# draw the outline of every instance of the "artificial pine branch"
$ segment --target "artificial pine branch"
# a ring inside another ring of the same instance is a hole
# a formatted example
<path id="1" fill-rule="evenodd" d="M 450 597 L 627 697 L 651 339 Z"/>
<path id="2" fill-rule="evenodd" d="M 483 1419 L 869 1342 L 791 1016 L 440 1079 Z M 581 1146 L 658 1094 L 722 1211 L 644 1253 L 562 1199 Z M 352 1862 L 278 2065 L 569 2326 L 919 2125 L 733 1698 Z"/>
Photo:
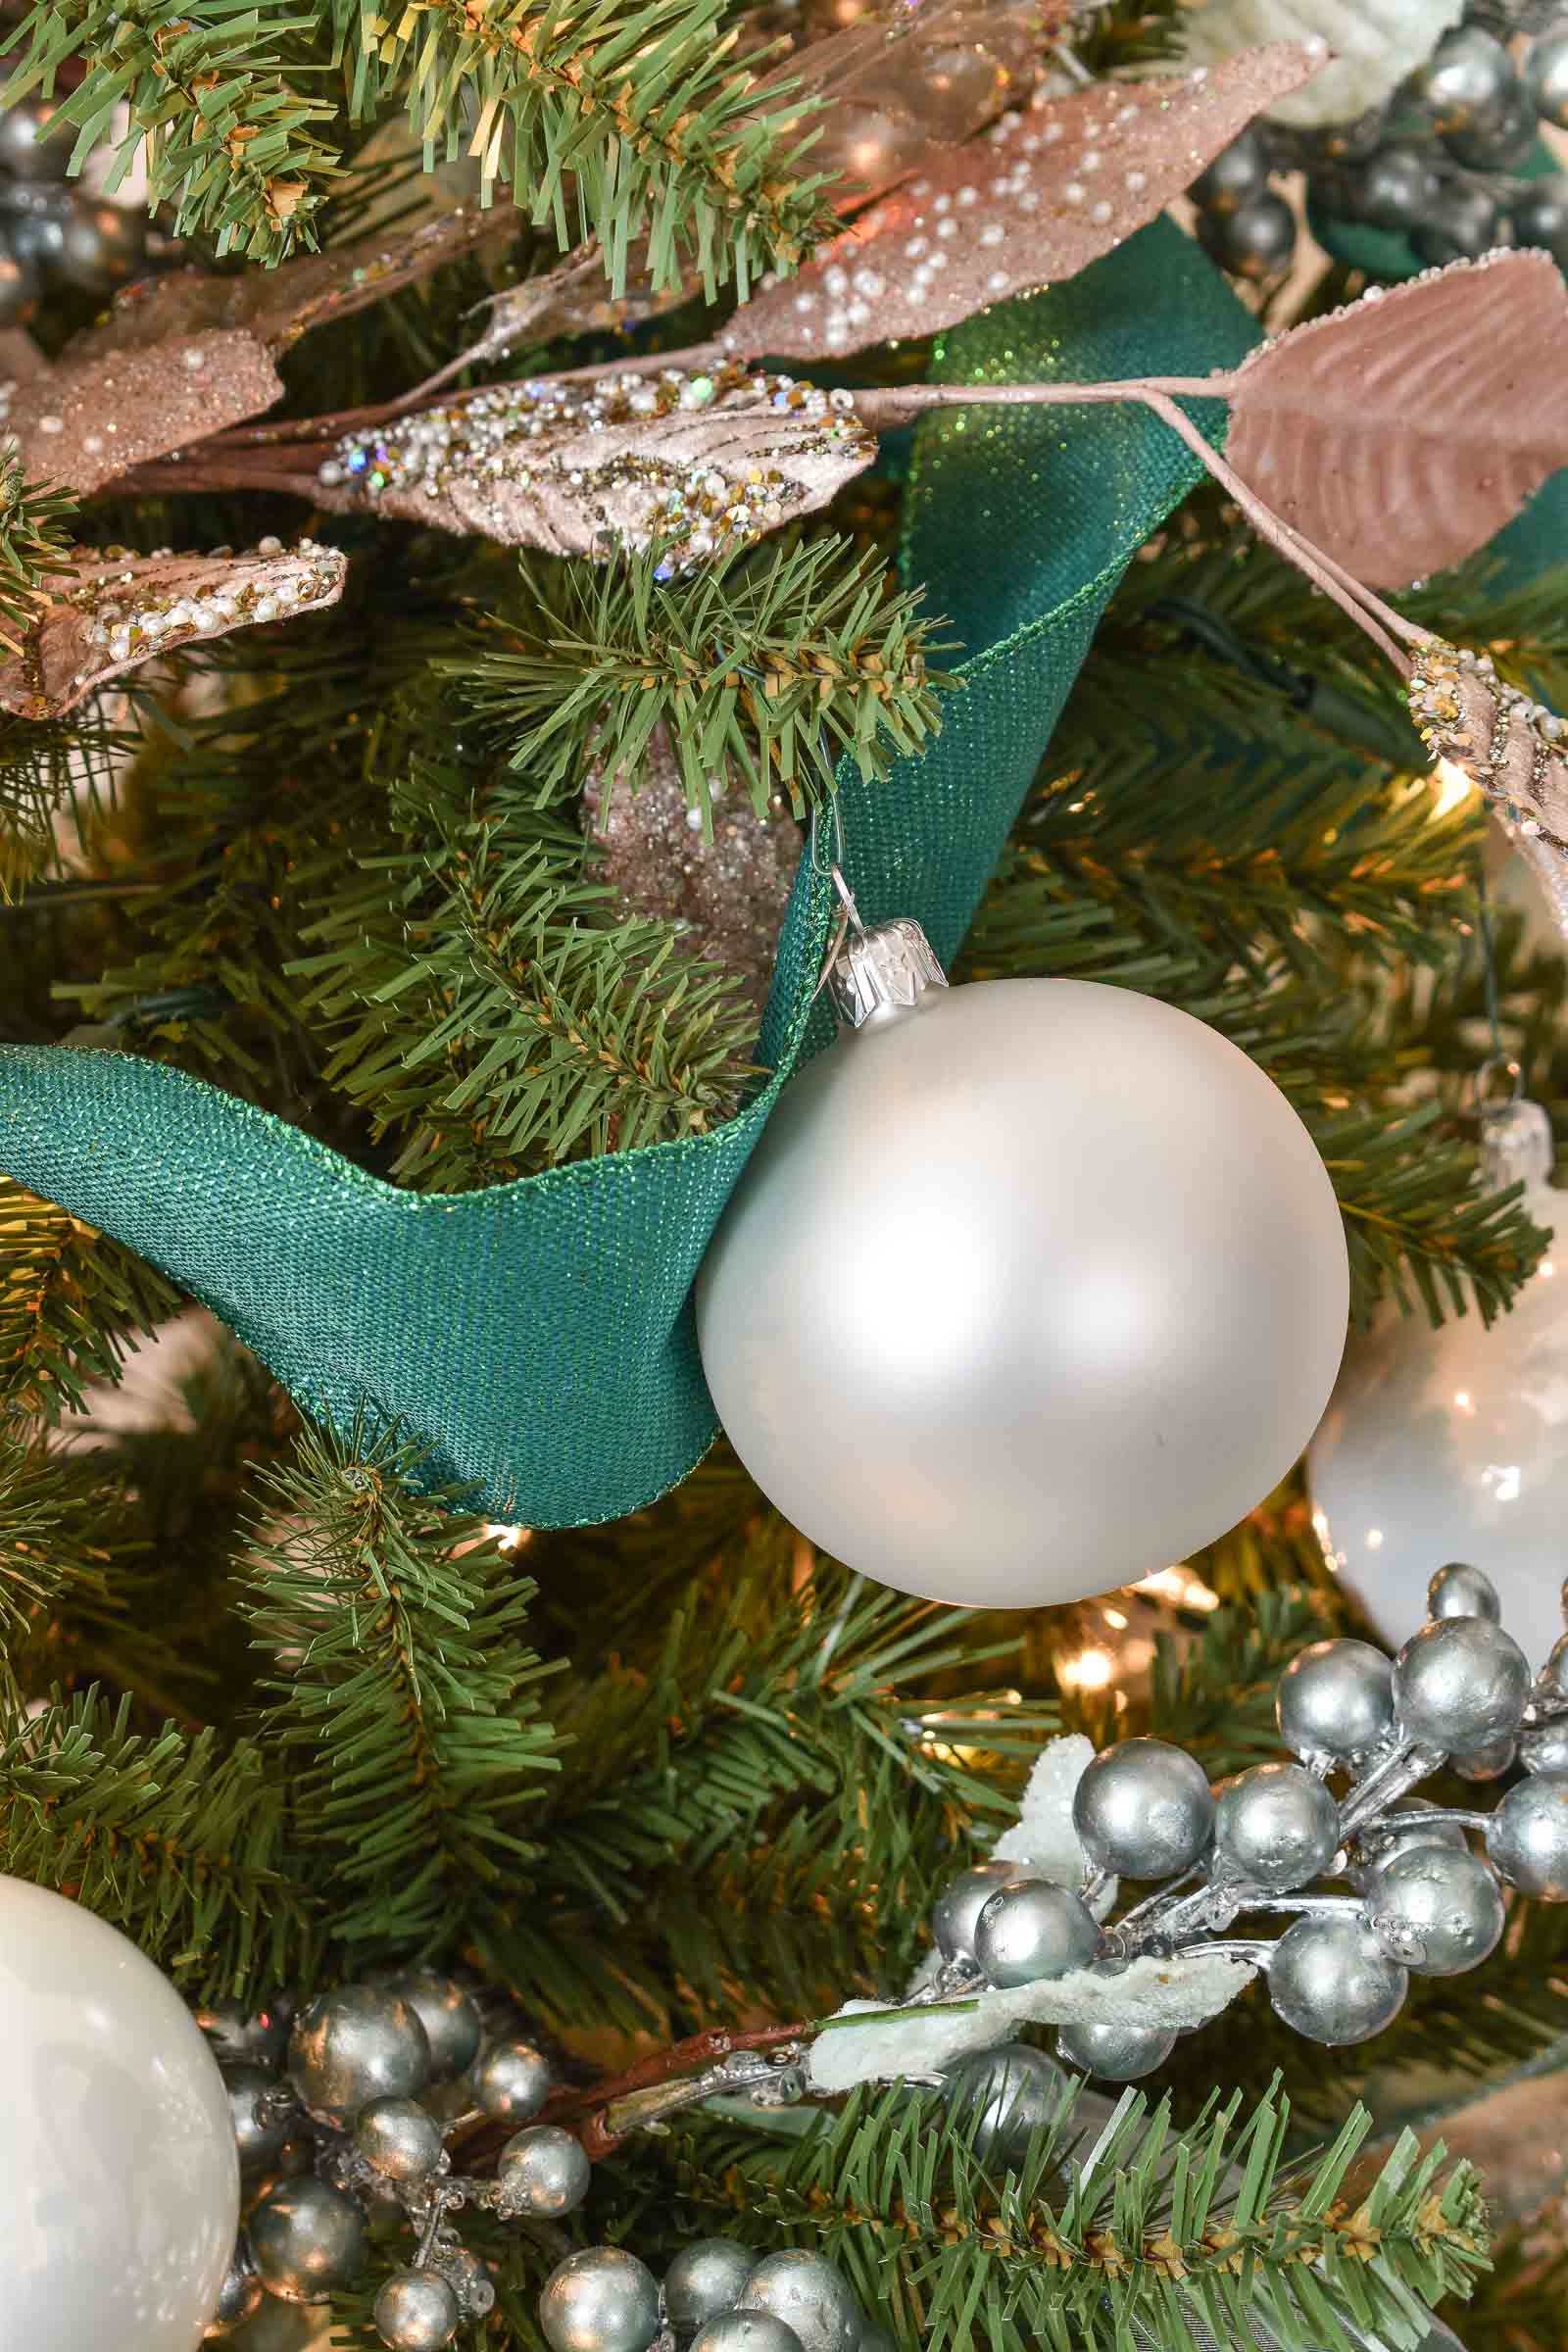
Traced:
<path id="1" fill-rule="evenodd" d="M 1212 1781 L 1258 1763 L 1278 1760 L 1279 1742 L 1275 1701 L 1280 1675 L 1294 1655 L 1329 1631 L 1321 1607 L 1303 1592 L 1261 1592 L 1250 1609 L 1223 1608 L 1208 1619 L 1198 1639 L 1179 1648 L 1168 1635 L 1157 1636 L 1150 1697 L 1150 1732 L 1199 1756 Z"/>
<path id="2" fill-rule="evenodd" d="M 732 1112 L 752 1069 L 749 1051 L 757 1020 L 740 980 L 680 952 L 677 926 L 652 919 L 615 920 L 613 892 L 594 878 L 594 853 L 579 829 L 520 803 L 514 791 L 481 792 L 473 774 L 440 757 L 423 757 L 394 793 L 393 810 L 404 839 L 395 850 L 361 855 L 358 881 L 345 891 L 337 862 L 292 971 L 310 984 L 307 1006 L 336 1043 L 323 1076 L 399 1145 L 391 1173 L 421 1190 L 452 1191 L 507 1179 L 570 1157 L 702 1132 Z"/>
<path id="3" fill-rule="evenodd" d="M 305 1432 L 293 1460 L 268 1471 L 260 1485 L 269 1515 L 257 1525 L 247 1564 L 246 1615 L 270 1663 L 265 1743 L 290 1770 L 300 1861 L 330 1896 L 332 1940 L 360 1967 L 373 1954 L 402 1959 L 454 1947 L 472 1915 L 496 1903 L 539 1858 L 529 1828 L 537 1813 L 544 1776 L 559 1770 L 558 1736 L 541 1716 L 538 1686 L 549 1672 L 522 1636 L 533 1582 L 517 1573 L 512 1551 L 486 1522 L 452 1513 L 453 1496 L 416 1494 L 418 1449 L 358 1429 L 345 1440 L 328 1430 Z"/>
<path id="4" fill-rule="evenodd" d="M 834 2002 L 848 1978 L 870 1984 L 899 1970 L 938 1881 L 969 1856 L 971 1835 L 994 1836 L 1014 1816 L 1015 1792 L 1042 1740 L 1061 1727 L 1055 1706 L 986 1687 L 1017 1642 L 965 1612 L 938 1609 L 865 1585 L 825 1563 L 792 1594 L 752 1554 L 721 1616 L 706 1576 L 682 1597 L 649 1657 L 631 1651 L 594 1673 L 587 1662 L 560 1695 L 558 1722 L 571 1764 L 536 1825 L 542 1850 L 527 1901 L 487 1932 L 511 1981 L 554 2022 L 582 2009 L 579 1956 L 611 1934 L 621 1980 L 641 1985 L 646 2012 L 700 2020 L 774 1997 L 792 2014 L 819 1999 Z M 876 1919 L 906 1922 L 890 1945 Z"/>
<path id="5" fill-rule="evenodd" d="M 635 789 L 656 726 L 664 726 L 679 761 L 688 799 L 710 836 L 713 779 L 742 778 L 760 814 L 781 794 L 798 816 L 832 795 L 837 759 L 852 756 L 862 779 L 885 776 L 893 759 L 916 750 L 938 723 L 937 691 L 956 682 L 927 666 L 929 624 L 917 615 L 918 596 L 891 593 L 881 565 L 835 537 L 816 537 L 707 565 L 673 582 L 657 545 L 610 565 L 563 564 L 554 588 L 525 567 L 523 583 L 537 609 L 515 625 L 499 616 L 481 658 L 450 665 L 470 679 L 479 712 L 511 763 L 548 798 L 580 785 L 590 743 L 607 794 Z"/>
<path id="6" fill-rule="evenodd" d="M 122 1930 L 193 1997 L 252 1992 L 269 1985 L 308 1984 L 316 1936 L 298 1877 L 283 1861 L 284 1792 L 259 1747 L 243 1741 L 224 1753 L 210 1731 L 188 1740 L 169 1725 L 151 1739 L 131 1731 L 128 1699 L 115 1707 L 94 1690 L 26 1717 L 13 1713 L 0 1728 L 0 1871 L 66 1893 Z"/>
<path id="7" fill-rule="evenodd" d="M 8 84 L 8 103 L 37 91 L 51 96 L 62 64 L 76 58 L 85 70 L 77 86 L 58 104 L 63 120 L 77 130 L 77 159 L 105 136 L 112 108 L 125 104 L 130 121 L 118 142 L 112 188 L 144 152 L 151 202 L 173 207 L 178 234 L 212 236 L 220 254 L 233 250 L 270 265 L 315 242 L 314 218 L 340 175 L 339 142 L 329 135 L 339 114 L 336 100 L 320 94 L 327 66 L 326 11 L 279 0 L 237 11 L 228 0 L 192 0 L 189 6 L 153 5 L 128 15 L 107 0 L 38 0 L 9 45 L 29 44 Z"/>
<path id="8" fill-rule="evenodd" d="M 117 180 L 144 153 L 152 201 L 174 207 L 177 231 L 269 265 L 317 243 L 320 211 L 343 181 L 350 125 L 371 122 L 401 98 L 428 159 L 466 144 L 480 162 L 487 202 L 496 180 L 514 186 L 537 225 L 552 221 L 563 245 L 597 237 L 616 294 L 623 290 L 629 246 L 645 235 L 651 277 L 662 287 L 694 267 L 710 294 L 731 275 L 743 296 L 763 268 L 794 268 L 828 216 L 804 149 L 808 103 L 781 92 L 760 106 L 751 74 L 737 65 L 718 0 L 514 0 L 481 11 L 444 0 L 387 21 L 321 0 L 237 11 L 224 0 L 150 6 L 128 20 L 103 0 L 37 0 L 15 40 L 28 44 L 10 85 L 14 97 L 52 92 L 62 65 L 78 59 L 85 71 L 60 111 L 78 131 L 78 155 L 105 136 L 109 109 L 122 102 L 130 119 L 117 145 Z"/>
<path id="9" fill-rule="evenodd" d="M 178 1309 L 180 1297 L 162 1276 L 122 1245 L 84 1225 L 54 1204 L 39 1200 L 0 1176 L 0 1409 L 51 1421 L 80 1409 L 89 1382 L 119 1379 L 129 1341 L 147 1334 Z"/>
<path id="10" fill-rule="evenodd" d="M 1414 2344 L 1433 2304 L 1467 2289 L 1488 2259 L 1484 2207 L 1473 2169 L 1461 2163 L 1444 2176 L 1441 2146 L 1422 2157 L 1407 2132 L 1353 2206 L 1341 2190 L 1371 2118 L 1358 2109 L 1316 2161 L 1291 2165 L 1285 2155 L 1290 2103 L 1273 2088 L 1243 2118 L 1241 2094 L 1210 2104 L 1188 2131 L 1173 2131 L 1169 2109 L 1129 2090 L 1092 2147 L 1073 2148 L 1072 2091 L 1005 2175 L 973 2152 L 974 2120 L 903 2088 L 852 2094 L 841 2114 L 798 2139 L 790 2153 L 722 2125 L 689 2125 L 673 2145 L 677 2191 L 755 2242 L 786 2235 L 817 2247 L 841 2266 L 865 2303 L 889 2313 L 902 2337 L 934 2345 L 1034 2341 L 1059 2352 L 1119 2352 L 1130 2343 L 1157 2352 L 1191 2352 L 1191 2322 L 1201 2314 L 1224 2340 L 1248 2342 L 1263 2317 L 1284 2352 L 1317 2352 L 1351 2318 L 1396 2344 Z"/>
<path id="11" fill-rule="evenodd" d="M 731 274 L 743 300 L 754 278 L 767 266 L 790 270 L 830 220 L 807 154 L 809 104 L 781 92 L 760 107 L 717 0 L 511 0 L 480 12 L 449 0 L 435 4 L 373 29 L 363 45 L 364 97 L 407 86 L 410 121 L 429 154 L 441 137 L 455 154 L 460 105 L 470 105 L 477 120 L 468 146 L 486 179 L 512 183 L 538 225 L 553 220 L 562 247 L 593 236 L 602 249 L 613 295 L 624 291 L 629 247 L 646 235 L 646 267 L 655 290 L 677 282 L 685 265 L 697 270 L 710 299 Z"/>
<path id="12" fill-rule="evenodd" d="M 108 1572 L 116 1556 L 95 1523 L 99 1494 L 88 1491 L 71 1466 L 24 1432 L 24 1425 L 13 1418 L 0 1429 L 0 1705 L 15 1708 L 38 1686 L 32 1670 L 38 1659 L 58 1659 L 62 1641 L 58 1617 L 75 1605 L 109 1605 Z"/>
<path id="13" fill-rule="evenodd" d="M 35 613 L 49 601 L 45 581 L 70 569 L 71 527 L 75 517 L 75 503 L 70 495 L 27 482 L 21 461 L 14 456 L 0 460 L 0 645 L 20 655 Z"/>

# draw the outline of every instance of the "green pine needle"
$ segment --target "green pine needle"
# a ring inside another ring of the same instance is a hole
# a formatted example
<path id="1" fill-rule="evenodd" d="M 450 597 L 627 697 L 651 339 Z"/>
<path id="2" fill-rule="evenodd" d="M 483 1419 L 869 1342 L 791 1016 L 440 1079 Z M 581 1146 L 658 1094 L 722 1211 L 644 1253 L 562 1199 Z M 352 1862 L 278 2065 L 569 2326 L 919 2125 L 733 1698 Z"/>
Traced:
<path id="1" fill-rule="evenodd" d="M 502 1532 L 452 1511 L 453 1496 L 416 1494 L 418 1449 L 358 1430 L 344 1440 L 327 1431 L 306 1433 L 293 1459 L 263 1478 L 267 1516 L 258 1523 L 247 1568 L 246 1613 L 269 1666 L 265 1743 L 289 1769 L 301 1867 L 329 1900 L 332 1937 L 355 1968 L 375 1955 L 402 1961 L 453 1947 L 469 1920 L 525 1881 L 540 1850 L 529 1833 L 548 1776 L 560 1770 L 557 1734 L 541 1716 L 538 1687 L 548 1672 L 522 1634 L 534 1586 L 518 1573 Z"/>
<path id="2" fill-rule="evenodd" d="M 48 579 L 71 570 L 72 526 L 77 510 L 72 495 L 28 483 L 19 457 L 0 458 L 0 645 L 19 656 L 40 612 L 49 603 Z"/>
<path id="3" fill-rule="evenodd" d="M 426 758 L 395 796 L 406 844 L 360 856 L 357 879 L 344 886 L 339 856 L 331 858 L 320 911 L 292 969 L 310 984 L 308 1005 L 337 1042 L 324 1071 L 329 1082 L 373 1117 L 375 1135 L 397 1139 L 393 1176 L 423 1191 L 459 1191 L 583 1155 L 701 1133 L 731 1114 L 749 1078 L 756 1015 L 739 980 L 686 952 L 672 922 L 615 918 L 613 892 L 593 878 L 590 850 L 580 830 L 500 795 L 476 803 L 471 779 L 457 767 Z"/>
<path id="4" fill-rule="evenodd" d="M 1264 2322 L 1283 2352 L 1348 2352 L 1350 2320 L 1405 2352 L 1428 2330 L 1432 2308 L 1487 2268 L 1487 2228 L 1477 2176 L 1462 2162 L 1445 2174 L 1441 2144 L 1425 2155 L 1407 2132 L 1352 2200 L 1342 2192 L 1372 2119 L 1357 2109 L 1316 2161 L 1286 2161 L 1289 2103 L 1275 2086 L 1244 2116 L 1240 2094 L 1210 2102 L 1190 2131 L 1175 2131 L 1168 2108 L 1128 2090 L 1092 2143 L 1075 2123 L 1072 2085 L 1008 2170 L 974 2152 L 975 2120 L 906 2088 L 859 2092 L 781 2157 L 778 2143 L 721 2125 L 688 2125 L 674 2151 L 678 2191 L 758 2244 L 793 2237 L 839 2263 L 865 2306 L 886 2316 L 903 2342 L 1013 2350 L 1021 2340 L 1063 2352 L 1192 2352 L 1195 2323 L 1205 2320 L 1221 2342 L 1252 2343 Z"/>
<path id="5" fill-rule="evenodd" d="M 634 790 L 655 728 L 663 724 L 676 751 L 689 803 L 701 812 L 710 838 L 714 779 L 741 778 L 759 813 L 782 794 L 798 815 L 831 797 L 838 759 L 853 757 L 862 780 L 886 776 L 894 758 L 915 752 L 939 724 L 937 693 L 955 682 L 927 666 L 928 631 L 914 595 L 891 593 L 873 557 L 853 558 L 845 541 L 826 537 L 776 546 L 665 582 L 657 546 L 609 565 L 564 564 L 554 593 L 524 570 L 539 609 L 518 629 L 492 623 L 488 651 L 460 666 L 474 687 L 477 711 L 510 760 L 548 799 L 580 783 L 586 745 L 604 768 L 608 789 Z"/>
<path id="6" fill-rule="evenodd" d="M 0 1871 L 69 1894 L 130 1936 L 194 1998 L 305 1982 L 313 1965 L 313 1936 L 306 1902 L 293 1872 L 283 1865 L 284 1795 L 260 1748 L 243 1741 L 224 1754 L 211 1732 L 188 1739 L 169 1724 L 150 1739 L 131 1730 L 129 1700 L 114 1707 L 93 1690 L 0 1726 Z"/>
<path id="7" fill-rule="evenodd" d="M 0 1176 L 0 1402 L 21 1414 L 52 1420 L 80 1408 L 89 1382 L 119 1379 L 129 1341 L 146 1335 L 179 1309 L 179 1296 L 158 1272 L 122 1246 Z"/>

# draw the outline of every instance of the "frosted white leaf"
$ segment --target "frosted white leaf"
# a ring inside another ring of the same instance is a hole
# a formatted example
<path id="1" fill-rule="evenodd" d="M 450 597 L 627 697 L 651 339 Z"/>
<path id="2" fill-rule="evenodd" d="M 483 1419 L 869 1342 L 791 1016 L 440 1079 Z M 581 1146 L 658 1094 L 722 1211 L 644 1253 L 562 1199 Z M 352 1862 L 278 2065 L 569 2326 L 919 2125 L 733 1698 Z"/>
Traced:
<path id="1" fill-rule="evenodd" d="M 1067 1735 L 1049 1741 L 1037 1759 L 1022 1795 L 1018 1822 L 999 1836 L 992 1849 L 995 1858 L 1029 1864 L 1054 1883 L 1077 1888 L 1086 1869 L 1086 1858 L 1073 1825 L 1072 1808 L 1077 1783 L 1095 1754 L 1093 1743 L 1083 1735 Z M 1100 1918 L 1106 1916 L 1116 1900 L 1117 1881 L 1111 1880 L 1093 1907 Z"/>
<path id="2" fill-rule="evenodd" d="M 1306 86 L 1280 99 L 1268 110 L 1273 119 L 1302 129 L 1351 121 L 1381 104 L 1433 51 L 1442 35 L 1459 21 L 1465 0 L 1209 0 L 1187 19 L 1182 63 L 1210 66 L 1265 42 L 1319 40 L 1331 55 Z"/>
<path id="3" fill-rule="evenodd" d="M 983 1990 L 964 2003 L 916 2005 L 880 2024 L 834 2028 L 818 2035 L 808 2059 L 809 2088 L 823 2094 L 847 2090 L 859 2083 L 938 2074 L 971 2051 L 984 2050 L 1011 2037 L 1020 2025 L 1129 2019 L 1148 2029 L 1188 2032 L 1218 2016 L 1255 1977 L 1254 1967 L 1234 1957 L 1199 1952 L 1168 1958 L 1140 1957 L 1117 1977 L 1085 1968 L 1054 1980 L 1014 1988 Z M 837 2014 L 850 2018 L 880 2006 L 873 2002 L 852 2001 Z"/>

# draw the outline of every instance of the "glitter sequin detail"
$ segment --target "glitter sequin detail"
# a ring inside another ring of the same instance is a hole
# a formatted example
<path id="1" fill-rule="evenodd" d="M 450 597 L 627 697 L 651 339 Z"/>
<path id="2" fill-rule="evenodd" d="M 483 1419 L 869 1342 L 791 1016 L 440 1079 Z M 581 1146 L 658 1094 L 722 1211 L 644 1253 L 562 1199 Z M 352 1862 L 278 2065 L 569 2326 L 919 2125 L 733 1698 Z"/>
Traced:
<path id="1" fill-rule="evenodd" d="M 855 415 L 851 396 L 725 363 L 712 368 L 553 377 L 495 387 L 367 434 L 346 436 L 318 471 L 322 505 L 366 508 L 554 552 L 604 555 L 613 546 L 661 541 L 671 568 L 743 546 L 794 514 L 818 507 L 876 456 L 876 439 Z"/>

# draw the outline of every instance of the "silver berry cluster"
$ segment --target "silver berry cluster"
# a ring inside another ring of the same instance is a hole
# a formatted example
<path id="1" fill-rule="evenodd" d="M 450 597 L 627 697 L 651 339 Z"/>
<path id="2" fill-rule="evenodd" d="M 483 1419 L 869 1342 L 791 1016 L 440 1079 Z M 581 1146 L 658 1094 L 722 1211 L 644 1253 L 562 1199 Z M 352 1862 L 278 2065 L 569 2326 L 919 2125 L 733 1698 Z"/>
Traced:
<path id="1" fill-rule="evenodd" d="M 1568 7 L 1552 0 L 1472 0 L 1461 23 L 1445 35 L 1426 64 L 1389 101 L 1358 121 L 1304 133 L 1262 120 L 1252 124 L 1204 171 L 1194 186 L 1201 240 L 1223 267 L 1248 278 L 1270 279 L 1290 265 L 1298 238 L 1297 217 L 1273 181 L 1285 172 L 1305 172 L 1315 204 L 1342 220 L 1407 238 L 1422 261 L 1437 266 L 1481 255 L 1504 243 L 1544 248 L 1568 263 L 1568 175 L 1526 176 L 1541 127 L 1568 125 Z"/>
<path id="2" fill-rule="evenodd" d="M 374 2306 L 375 2325 L 389 2352 L 441 2352 L 465 2320 L 482 2318 L 494 2305 L 495 2291 L 484 2264 L 463 2244 L 448 2215 L 469 2204 L 509 2219 L 557 2220 L 582 2203 L 591 2167 L 579 2140 L 557 2126 L 532 2123 L 553 2085 L 550 2064 L 530 2040 L 506 2032 L 486 2037 L 480 2008 L 461 1984 L 432 1973 L 416 1973 L 383 1984 L 348 1984 L 318 1997 L 296 2015 L 283 1999 L 251 2014 L 228 2002 L 198 2012 L 227 2084 L 242 2173 L 253 2184 L 246 2219 L 208 2336 L 229 2335 L 270 2295 L 288 2303 L 314 2303 L 354 2282 L 366 2262 L 368 2221 L 379 2209 L 400 2208 L 416 2229 L 416 2258 L 385 2280 Z M 447 2138 L 486 2119 L 519 2126 L 501 2151 L 494 2180 L 454 2174 Z"/>
<path id="3" fill-rule="evenodd" d="M 1428 1620 L 1393 1659 L 1359 1640 L 1320 1641 L 1295 1658 L 1279 1682 L 1276 1719 L 1293 1760 L 1259 1764 L 1214 1786 L 1186 1751 L 1156 1739 L 1132 1739 L 1102 1750 L 1084 1771 L 1073 1796 L 1073 1824 L 1086 1860 L 1080 1887 L 1061 1886 L 1013 1862 L 985 1861 L 959 1875 L 940 1895 L 931 1922 L 943 1968 L 923 2000 L 1042 1982 L 1091 1967 L 1112 1979 L 1137 1958 L 1200 1951 L 1231 1953 L 1262 1969 L 1274 2011 L 1302 2035 L 1335 2047 L 1363 2041 L 1388 2026 L 1402 2005 L 1410 1973 L 1454 1975 L 1484 1962 L 1504 1929 L 1502 1883 L 1546 1901 L 1568 1901 L 1568 1634 L 1534 1678 L 1524 1652 L 1500 1625 L 1496 1591 L 1482 1571 L 1455 1562 L 1432 1578 Z M 1057 2047 L 1068 2064 L 1110 2080 L 1135 2080 L 1164 2062 L 1176 2035 L 1129 2019 L 1108 1996 L 1106 2019 L 1062 2027 Z M 1525 1773 L 1491 1811 L 1433 1808 L 1411 1792 L 1444 1764 L 1474 1782 L 1500 1779 L 1518 1763 Z M 1101 1921 L 1120 1880 L 1159 1884 L 1107 1926 Z M 1232 1931 L 1267 1917 L 1291 1923 L 1273 1937 Z"/>
<path id="4" fill-rule="evenodd" d="M 762 2256 L 726 2238 L 708 2238 L 687 2246 L 670 2262 L 662 2285 L 645 2264 L 621 2247 L 593 2246 L 574 2253 L 558 2265 L 540 2293 L 540 2326 L 553 2352 L 893 2352 L 889 2337 L 864 2317 L 852 2290 L 834 2265 L 819 2254 L 788 2248 Z"/>

